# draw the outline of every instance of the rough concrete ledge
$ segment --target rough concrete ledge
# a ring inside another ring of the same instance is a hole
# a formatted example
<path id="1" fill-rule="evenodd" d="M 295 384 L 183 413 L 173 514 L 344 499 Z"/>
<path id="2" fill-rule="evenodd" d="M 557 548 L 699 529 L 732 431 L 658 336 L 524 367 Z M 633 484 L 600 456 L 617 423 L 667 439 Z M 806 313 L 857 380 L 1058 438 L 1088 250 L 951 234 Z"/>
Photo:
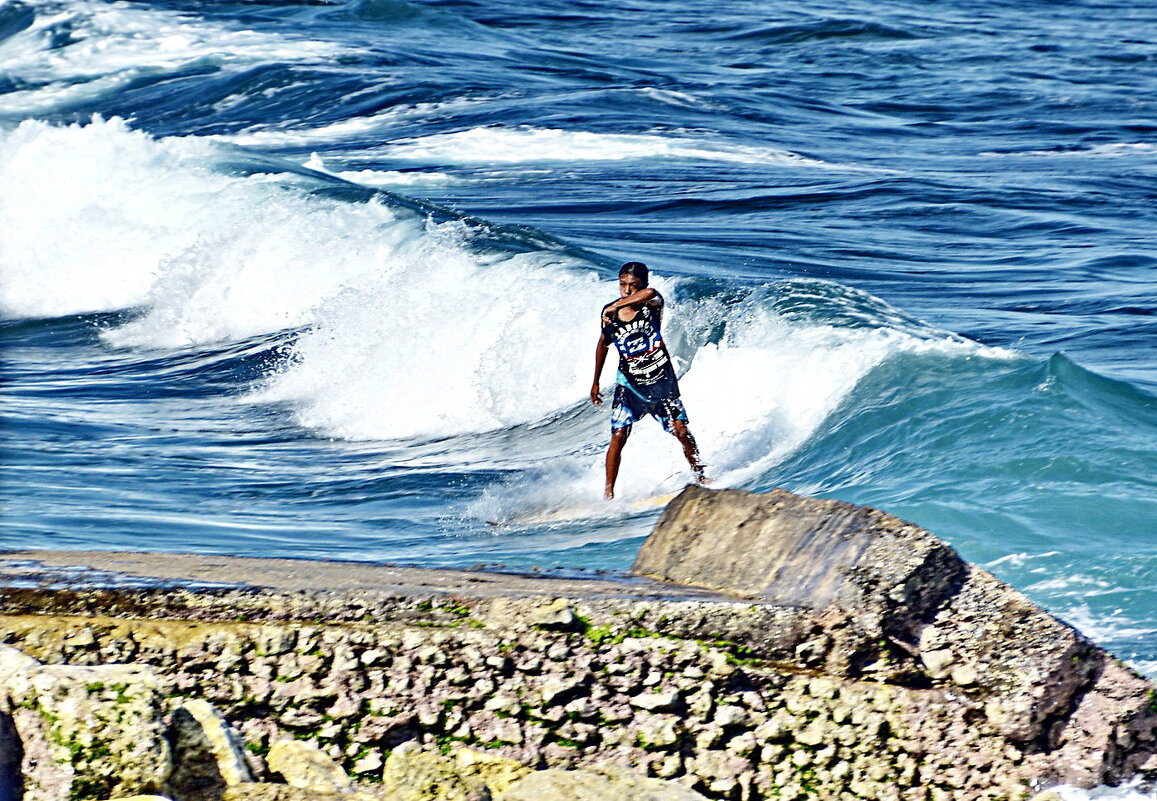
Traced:
<path id="1" fill-rule="evenodd" d="M 766 495 L 689 488 L 665 513 L 635 569 L 699 585 L 699 589 L 652 579 L 562 578 L 265 560 L 132 554 L 9 553 L 0 560 L 0 581 L 25 585 L 0 591 L 0 640 L 48 665 L 138 664 L 156 673 L 158 692 L 174 705 L 192 697 L 208 700 L 241 732 L 256 779 L 270 776 L 263 757 L 281 740 L 310 739 L 351 773 L 364 791 L 381 781 L 385 756 L 412 743 L 446 750 L 463 744 L 514 759 L 531 768 L 618 765 L 679 782 L 714 799 L 1015 799 L 1061 781 L 1087 786 L 1157 773 L 1157 687 L 923 530 L 879 511 L 777 493 Z M 141 580 L 136 588 L 60 586 L 75 565 Z M 729 563 L 715 557 L 722 542 L 749 555 Z M 183 579 L 200 582 L 201 590 L 175 588 Z M 31 588 L 35 574 L 58 588 Z"/>

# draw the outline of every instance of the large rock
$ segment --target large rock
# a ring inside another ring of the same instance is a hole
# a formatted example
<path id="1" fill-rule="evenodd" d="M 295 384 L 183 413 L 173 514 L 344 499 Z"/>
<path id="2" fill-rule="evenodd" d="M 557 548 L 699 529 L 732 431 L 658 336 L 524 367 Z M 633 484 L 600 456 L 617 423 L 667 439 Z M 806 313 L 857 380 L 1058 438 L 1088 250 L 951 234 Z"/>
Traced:
<path id="1" fill-rule="evenodd" d="M 951 686 L 977 705 L 989 727 L 1029 751 L 1037 781 L 1066 781 L 1083 786 L 1119 782 L 1138 771 L 1156 768 L 1157 715 L 1153 702 L 1153 685 L 1126 668 L 1076 631 L 982 569 L 967 564 L 946 544 L 927 531 L 878 510 L 835 501 L 810 499 L 779 490 L 764 494 L 690 486 L 671 502 L 637 557 L 633 571 L 659 579 L 711 588 L 773 604 L 813 610 L 819 654 L 811 663 L 836 675 L 855 677 L 868 673 L 900 683 Z M 864 653 L 878 661 L 865 665 Z"/>
<path id="2" fill-rule="evenodd" d="M 470 749 L 459 749 L 452 757 L 413 746 L 404 746 L 392 751 L 385 764 L 382 787 L 385 797 L 395 801 L 486 801 L 506 790 L 532 771 L 514 760 Z"/>
<path id="3" fill-rule="evenodd" d="M 512 776 L 526 769 L 485 759 L 498 753 L 530 765 L 557 768 L 613 762 L 694 788 L 714 799 L 873 798 L 903 801 L 1014 799 L 1061 782 L 1090 786 L 1157 774 L 1157 688 L 984 571 L 965 564 L 929 534 L 883 513 L 776 493 L 770 498 L 690 490 L 661 526 L 697 527 L 701 542 L 670 540 L 665 565 L 732 594 L 649 581 L 555 580 L 510 584 L 508 574 L 374 573 L 382 587 L 301 592 L 59 591 L 0 593 L 0 637 L 46 663 L 147 662 L 160 672 L 169 691 L 212 698 L 256 745 L 306 735 L 361 780 L 383 779 L 381 801 L 492 801 L 506 792 L 539 798 L 616 797 L 606 770 L 594 777 Z M 352 801 L 353 795 L 243 782 L 224 789 L 226 801 Z M 768 536 L 753 539 L 743 555 L 730 528 L 787 532 L 798 552 Z M 432 747 L 459 740 L 485 748 L 465 766 Z M 715 561 L 752 580 L 745 589 L 718 577 Z M 681 790 L 635 783 L 628 798 Z M 776 575 L 759 578 L 747 563 L 762 561 Z"/>
<path id="4" fill-rule="evenodd" d="M 41 663 L 17 649 L 7 645 L 0 644 L 0 688 L 7 687 L 8 683 L 16 674 L 39 668 Z"/>
<path id="5" fill-rule="evenodd" d="M 608 767 L 599 769 L 577 769 L 573 770 L 551 769 L 531 773 L 505 791 L 497 795 L 495 801 L 613 801 L 707 801 L 703 796 L 672 782 L 655 779 L 617 768 Z"/>
<path id="6" fill-rule="evenodd" d="M 162 699 L 155 674 L 148 668 L 132 665 L 73 666 L 51 665 L 14 672 L 7 681 L 13 719 L 23 750 L 24 801 L 58 801 L 69 798 L 103 798 L 160 792 L 171 769 Z"/>
<path id="7" fill-rule="evenodd" d="M 21 764 L 23 757 L 23 749 L 11 713 L 11 705 L 7 689 L 12 678 L 19 673 L 39 668 L 41 663 L 10 646 L 0 644 L 0 801 L 18 801 L 22 792 Z"/>
<path id="8" fill-rule="evenodd" d="M 207 702 L 201 699 L 189 699 L 177 706 L 172 713 L 173 770 L 168 783 L 167 791 L 175 801 L 203 801 L 220 798 L 226 787 L 253 780 L 237 737 L 221 714 Z"/>
<path id="9" fill-rule="evenodd" d="M 313 742 L 301 740 L 289 740 L 275 743 L 271 748 L 267 758 L 269 770 L 282 776 L 287 784 L 300 789 L 324 793 L 350 793 L 354 788 L 345 770 Z"/>
<path id="10" fill-rule="evenodd" d="M 770 603 L 821 609 L 832 605 L 853 609 L 899 608 L 919 614 L 934 607 L 957 586 L 967 567 L 951 547 L 924 530 L 884 512 L 838 501 L 807 498 L 779 490 L 764 494 L 689 486 L 668 505 L 650 537 L 645 541 L 632 568 L 634 572 L 677 583 L 705 587 Z"/>

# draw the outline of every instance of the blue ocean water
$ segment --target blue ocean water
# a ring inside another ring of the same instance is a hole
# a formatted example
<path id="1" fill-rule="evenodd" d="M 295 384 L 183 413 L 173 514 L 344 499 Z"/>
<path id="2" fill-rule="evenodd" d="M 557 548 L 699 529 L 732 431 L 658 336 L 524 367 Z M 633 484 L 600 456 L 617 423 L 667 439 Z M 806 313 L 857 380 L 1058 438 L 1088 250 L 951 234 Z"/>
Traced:
<path id="1" fill-rule="evenodd" d="M 770 3 L 738 0 L 710 11 L 685 0 L 543 0 L 251 0 L 247 2 L 6 0 L 0 4 L 0 234 L 2 546 L 16 548 L 149 550 L 463 565 L 626 569 L 658 513 L 631 502 L 680 487 L 689 478 L 677 444 L 654 425 L 640 425 L 626 450 L 619 501 L 599 502 L 609 411 L 588 404 L 600 305 L 615 297 L 615 267 L 629 258 L 649 262 L 670 305 L 666 325 L 694 431 L 718 486 L 789 490 L 877 506 L 928 528 L 1152 677 L 1157 670 L 1157 7 L 1108 0 Z M 560 506 L 571 511 L 549 525 L 517 522 Z"/>

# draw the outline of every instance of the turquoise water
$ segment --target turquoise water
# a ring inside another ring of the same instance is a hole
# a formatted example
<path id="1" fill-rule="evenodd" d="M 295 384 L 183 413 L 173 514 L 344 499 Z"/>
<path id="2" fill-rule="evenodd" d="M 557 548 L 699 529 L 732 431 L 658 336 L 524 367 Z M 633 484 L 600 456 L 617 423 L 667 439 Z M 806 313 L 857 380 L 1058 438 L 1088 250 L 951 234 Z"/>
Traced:
<path id="1" fill-rule="evenodd" d="M 780 488 L 877 506 L 927 527 L 1142 670 L 1157 677 L 1157 210 L 1152 189 L 1157 173 L 1157 14 L 1126 3 L 733 3 L 708 18 L 692 3 L 348 2 L 7 2 L 0 6 L 1 544 L 15 548 L 155 550 L 461 565 L 626 569 L 656 517 L 629 502 L 680 487 L 688 478 L 677 444 L 654 425 L 640 425 L 626 451 L 619 503 L 599 502 L 608 410 L 587 403 L 600 306 L 615 295 L 614 269 L 628 258 L 648 261 L 670 303 L 667 330 L 694 430 L 719 487 Z M 573 521 L 518 526 L 527 514 L 578 506 Z"/>

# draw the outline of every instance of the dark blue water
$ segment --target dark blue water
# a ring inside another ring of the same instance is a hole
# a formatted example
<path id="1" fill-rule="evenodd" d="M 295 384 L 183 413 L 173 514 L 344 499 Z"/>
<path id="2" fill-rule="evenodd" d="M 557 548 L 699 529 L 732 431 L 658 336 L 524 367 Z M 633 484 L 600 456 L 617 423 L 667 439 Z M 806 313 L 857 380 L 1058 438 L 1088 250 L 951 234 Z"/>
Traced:
<path id="1" fill-rule="evenodd" d="M 5 2 L 0 5 L 0 264 L 3 546 L 132 549 L 464 565 L 480 563 L 626 569 L 657 514 L 635 501 L 678 488 L 689 478 L 676 443 L 653 425 L 639 425 L 626 451 L 619 501 L 599 502 L 608 413 L 587 403 L 600 305 L 615 296 L 614 269 L 628 258 L 649 262 L 670 304 L 667 325 L 694 431 L 719 486 L 786 489 L 878 506 L 927 527 L 1153 676 L 1157 662 L 1157 8 L 1116 2 L 949 2 L 733 3 L 710 12 L 681 0 L 614 2 L 152 2 Z M 547 524 L 518 522 L 561 507 L 565 513 Z"/>

